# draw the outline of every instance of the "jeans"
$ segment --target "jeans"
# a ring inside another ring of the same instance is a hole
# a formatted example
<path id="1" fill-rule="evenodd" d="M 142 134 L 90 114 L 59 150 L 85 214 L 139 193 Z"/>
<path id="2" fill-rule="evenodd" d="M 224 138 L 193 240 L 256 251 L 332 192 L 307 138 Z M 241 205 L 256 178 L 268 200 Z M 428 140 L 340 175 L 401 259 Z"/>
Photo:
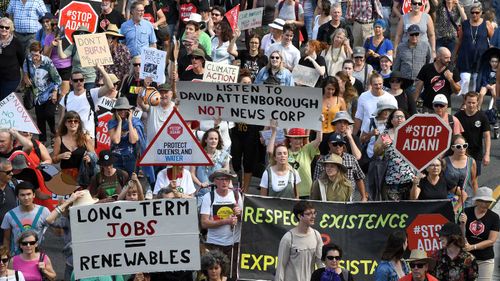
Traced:
<path id="1" fill-rule="evenodd" d="M 135 172 L 136 166 L 136 159 L 137 161 L 135 154 L 130 154 L 126 155 L 118 154 L 114 153 L 114 154 L 117 159 L 117 160 L 114 165 L 115 168 L 118 168 L 123 170 L 127 172 L 130 177 L 133 172 Z"/>

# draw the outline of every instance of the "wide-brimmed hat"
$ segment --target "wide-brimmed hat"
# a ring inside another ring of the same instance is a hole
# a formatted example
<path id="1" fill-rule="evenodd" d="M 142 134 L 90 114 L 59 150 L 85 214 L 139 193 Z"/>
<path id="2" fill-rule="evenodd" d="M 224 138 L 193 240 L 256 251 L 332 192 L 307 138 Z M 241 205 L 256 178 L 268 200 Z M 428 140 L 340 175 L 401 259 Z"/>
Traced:
<path id="1" fill-rule="evenodd" d="M 428 264 L 429 268 L 430 269 L 434 268 L 435 264 L 435 260 L 427 256 L 427 254 L 424 250 L 418 249 L 412 249 L 411 252 L 410 257 L 405 261 L 410 262 L 424 262 Z"/>
<path id="2" fill-rule="evenodd" d="M 89 190 L 86 189 L 81 191 L 85 194 L 83 196 L 79 198 L 74 201 L 72 207 L 74 207 L 85 206 L 94 204 L 100 200 L 98 199 L 92 198 L 91 194 L 90 194 Z"/>
<path id="3" fill-rule="evenodd" d="M 201 57 L 205 60 L 206 60 L 206 56 L 204 51 L 202 49 L 198 48 L 194 50 L 193 50 L 191 54 L 190 53 L 190 57 Z"/>
<path id="4" fill-rule="evenodd" d="M 112 82 L 112 84 L 114 84 L 121 81 L 119 79 L 115 74 L 111 73 L 112 74 L 108 74 L 110 78 L 110 79 Z"/>
<path id="5" fill-rule="evenodd" d="M 349 113 L 346 111 L 338 111 L 335 116 L 332 122 L 331 123 L 333 126 L 336 122 L 344 120 L 348 122 L 350 125 L 354 124 L 354 122 L 351 117 Z"/>
<path id="6" fill-rule="evenodd" d="M 283 19 L 277 18 L 270 24 L 269 23 L 269 27 L 279 30 L 283 30 L 283 26 L 285 25 L 285 21 Z"/>
<path id="7" fill-rule="evenodd" d="M 103 150 L 99 152 L 99 160 L 98 158 L 97 164 L 101 166 L 108 166 L 113 165 L 116 161 L 117 160 L 110 150 Z"/>
<path id="8" fill-rule="evenodd" d="M 77 28 L 74 32 L 77 33 L 90 33 L 89 29 L 86 26 L 82 25 L 81 26 Z"/>
<path id="9" fill-rule="evenodd" d="M 478 189 L 475 196 L 471 199 L 474 201 L 478 200 L 490 202 L 495 202 L 496 200 L 497 199 L 493 198 L 493 190 L 486 186 L 484 186 L 479 188 Z"/>
<path id="10" fill-rule="evenodd" d="M 41 23 L 43 23 L 43 21 L 48 19 L 50 20 L 55 19 L 55 17 L 52 13 L 48 12 L 46 13 L 41 17 L 40 17 L 38 21 Z"/>
<path id="11" fill-rule="evenodd" d="M 439 235 L 442 236 L 458 235 L 462 235 L 462 231 L 459 225 L 455 223 L 451 222 L 446 222 L 438 232 Z"/>
<path id="12" fill-rule="evenodd" d="M 209 177 L 209 181 L 212 182 L 213 182 L 215 178 L 220 177 L 228 177 L 233 179 L 237 177 L 237 175 L 231 171 L 227 169 L 219 169 L 212 173 Z"/>
<path id="13" fill-rule="evenodd" d="M 123 38 L 125 36 L 121 34 L 120 35 L 117 25 L 113 24 L 109 24 L 107 27 L 106 31 L 104 33 L 111 36 Z"/>
<path id="14" fill-rule="evenodd" d="M 114 106 L 113 109 L 113 110 L 126 109 L 131 109 L 134 107 L 130 105 L 128 99 L 125 97 L 119 97 L 116 101 Z"/>
<path id="15" fill-rule="evenodd" d="M 286 135 L 286 137 L 293 138 L 300 138 L 309 137 L 309 134 L 307 134 L 305 129 L 301 128 L 292 128 L 290 129 L 289 129 Z"/>
<path id="16" fill-rule="evenodd" d="M 386 98 L 382 98 L 377 102 L 377 106 L 376 115 L 377 117 L 382 111 L 390 109 L 390 110 L 394 110 L 398 109 L 397 104 L 395 104 L 390 100 Z"/>
<path id="17" fill-rule="evenodd" d="M 193 21 L 198 23 L 202 22 L 202 16 L 200 14 L 196 13 L 191 13 L 189 17 L 189 18 L 184 19 L 184 23 L 185 22 Z"/>
<path id="18" fill-rule="evenodd" d="M 321 161 L 321 164 L 325 165 L 326 164 L 336 164 L 340 170 L 344 173 L 348 172 L 347 171 L 347 169 L 343 164 L 342 159 L 339 155 L 332 153 L 325 159 Z"/>
<path id="19" fill-rule="evenodd" d="M 392 71 L 389 77 L 384 79 L 384 86 L 390 89 L 390 83 L 391 79 L 400 79 L 401 81 L 401 89 L 405 90 L 406 89 L 410 86 L 411 86 L 412 82 L 411 80 L 403 77 L 402 76 L 401 72 L 397 71 Z"/>

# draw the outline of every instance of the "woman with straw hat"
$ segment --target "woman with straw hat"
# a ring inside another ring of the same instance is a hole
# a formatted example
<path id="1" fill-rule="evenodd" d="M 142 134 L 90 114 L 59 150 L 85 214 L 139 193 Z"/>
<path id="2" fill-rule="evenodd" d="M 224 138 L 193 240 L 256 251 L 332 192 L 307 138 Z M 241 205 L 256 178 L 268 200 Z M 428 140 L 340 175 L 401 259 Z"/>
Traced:
<path id="1" fill-rule="evenodd" d="M 492 280 L 492 276 L 494 268 L 494 258 L 495 258 L 493 246 L 497 239 L 500 227 L 500 220 L 499 215 L 489 209 L 490 204 L 496 201 L 492 196 L 492 190 L 488 187 L 484 186 L 479 188 L 473 198 L 474 206 L 465 209 L 460 216 L 459 220 L 461 224 L 465 229 L 465 233 L 466 243 L 464 249 L 475 256 L 478 264 L 479 272 L 478 280 Z"/>
<path id="2" fill-rule="evenodd" d="M 347 168 L 343 165 L 341 156 L 332 153 L 329 157 L 319 163 L 324 165 L 324 171 L 320 177 L 313 183 L 311 193 L 310 199 L 314 200 L 329 201 L 334 201 L 349 202 L 351 198 L 352 190 L 351 182 L 346 178 Z"/>

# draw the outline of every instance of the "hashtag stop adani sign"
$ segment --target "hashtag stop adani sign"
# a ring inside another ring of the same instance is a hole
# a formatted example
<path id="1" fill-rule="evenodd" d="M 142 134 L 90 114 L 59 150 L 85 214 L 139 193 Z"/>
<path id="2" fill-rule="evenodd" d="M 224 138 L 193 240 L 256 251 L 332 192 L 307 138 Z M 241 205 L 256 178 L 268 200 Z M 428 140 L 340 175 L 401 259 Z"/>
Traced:
<path id="1" fill-rule="evenodd" d="M 442 118 L 435 114 L 415 114 L 407 120 L 396 129 L 395 136 L 396 141 L 395 148 L 401 155 L 405 159 L 418 171 L 424 170 L 435 158 L 439 157 L 448 150 L 451 142 L 452 131 L 449 125 Z"/>

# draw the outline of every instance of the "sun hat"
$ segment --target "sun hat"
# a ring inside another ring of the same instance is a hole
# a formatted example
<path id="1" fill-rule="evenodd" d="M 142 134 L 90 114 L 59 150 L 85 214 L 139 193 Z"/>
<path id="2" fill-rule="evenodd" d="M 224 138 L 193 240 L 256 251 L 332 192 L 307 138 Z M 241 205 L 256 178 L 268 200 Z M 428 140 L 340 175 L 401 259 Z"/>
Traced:
<path id="1" fill-rule="evenodd" d="M 205 53 L 202 49 L 198 48 L 194 50 L 193 50 L 190 56 L 191 57 L 202 57 L 205 61 L 206 59 Z"/>
<path id="2" fill-rule="evenodd" d="M 89 190 L 85 189 L 86 190 L 82 190 L 83 194 L 83 196 L 79 198 L 74 201 L 72 207 L 74 207 L 85 206 L 94 204 L 100 200 L 92 198 L 91 194 L 90 194 Z"/>
<path id="3" fill-rule="evenodd" d="M 321 164 L 325 165 L 326 164 L 336 164 L 343 173 L 345 173 L 347 172 L 347 168 L 343 165 L 342 159 L 339 155 L 332 153 L 325 159 L 321 161 Z"/>
<path id="4" fill-rule="evenodd" d="M 458 235 L 462 235 L 462 232 L 460 227 L 458 224 L 451 222 L 446 222 L 438 232 L 439 235 L 442 236 Z"/>
<path id="5" fill-rule="evenodd" d="M 189 17 L 189 18 L 184 19 L 184 23 L 185 22 L 193 21 L 199 23 L 202 21 L 202 16 L 200 14 L 196 13 L 191 13 Z"/>
<path id="6" fill-rule="evenodd" d="M 120 35 L 117 25 L 113 24 L 109 24 L 107 27 L 106 31 L 104 33 L 111 36 L 123 38 L 125 36 L 121 34 Z"/>
<path id="7" fill-rule="evenodd" d="M 354 122 L 351 117 L 347 111 L 338 111 L 335 116 L 332 122 L 331 123 L 333 126 L 336 122 L 344 120 L 348 122 L 350 125 L 354 124 Z"/>
<path id="8" fill-rule="evenodd" d="M 412 82 L 411 80 L 403 77 L 401 72 L 399 71 L 392 71 L 389 77 L 384 79 L 384 86 L 388 88 L 390 88 L 390 83 L 391 79 L 395 79 L 396 78 L 401 80 L 401 89 L 405 90 L 406 89 L 411 86 Z"/>
<path id="9" fill-rule="evenodd" d="M 393 110 L 394 110 L 398 109 L 397 105 L 396 105 L 386 98 L 382 98 L 377 102 L 377 106 L 376 115 L 377 116 L 383 111 L 388 109 Z"/>
<path id="10" fill-rule="evenodd" d="M 432 104 L 437 104 L 448 105 L 448 101 L 445 95 L 441 94 L 437 94 L 434 98 Z"/>
<path id="11" fill-rule="evenodd" d="M 209 176 L 209 181 L 212 182 L 213 182 L 215 178 L 220 177 L 228 177 L 232 179 L 236 178 L 237 176 L 236 174 L 231 171 L 227 169 L 218 169 Z"/>
<path id="12" fill-rule="evenodd" d="M 309 137 L 309 134 L 307 134 L 305 129 L 301 128 L 290 128 L 285 136 L 291 138 L 300 138 Z"/>
<path id="13" fill-rule="evenodd" d="M 116 101 L 114 106 L 113 109 L 114 110 L 127 109 L 131 109 L 134 107 L 130 105 L 128 99 L 125 97 L 119 97 Z"/>
<path id="14" fill-rule="evenodd" d="M 283 19 L 277 18 L 270 24 L 269 23 L 269 27 L 279 30 L 283 30 L 283 26 L 285 25 L 285 21 Z"/>
<path id="15" fill-rule="evenodd" d="M 329 142 L 332 143 L 339 143 L 346 144 L 346 140 L 345 139 L 341 134 L 337 133 L 332 133 L 329 138 Z"/>
<path id="16" fill-rule="evenodd" d="M 411 262 L 418 262 L 416 261 L 424 262 L 428 264 L 429 268 L 434 268 L 435 264 L 435 260 L 427 256 L 427 254 L 424 250 L 418 249 L 415 249 L 411 250 L 410 256 L 407 260 L 406 258 L 406 262 L 410 263 Z"/>
<path id="17" fill-rule="evenodd" d="M 86 26 L 82 25 L 78 27 L 75 31 L 77 33 L 90 33 L 89 29 Z"/>
<path id="18" fill-rule="evenodd" d="M 113 165 L 116 161 L 117 160 L 115 156 L 112 154 L 110 150 L 103 150 L 99 152 L 99 160 L 98 158 L 97 164 L 101 166 L 108 166 Z"/>
<path id="19" fill-rule="evenodd" d="M 493 194 L 493 190 L 486 186 L 484 186 L 479 188 L 478 189 L 475 196 L 471 199 L 474 201 L 478 200 L 490 202 L 494 202 L 497 200 L 492 196 Z"/>

